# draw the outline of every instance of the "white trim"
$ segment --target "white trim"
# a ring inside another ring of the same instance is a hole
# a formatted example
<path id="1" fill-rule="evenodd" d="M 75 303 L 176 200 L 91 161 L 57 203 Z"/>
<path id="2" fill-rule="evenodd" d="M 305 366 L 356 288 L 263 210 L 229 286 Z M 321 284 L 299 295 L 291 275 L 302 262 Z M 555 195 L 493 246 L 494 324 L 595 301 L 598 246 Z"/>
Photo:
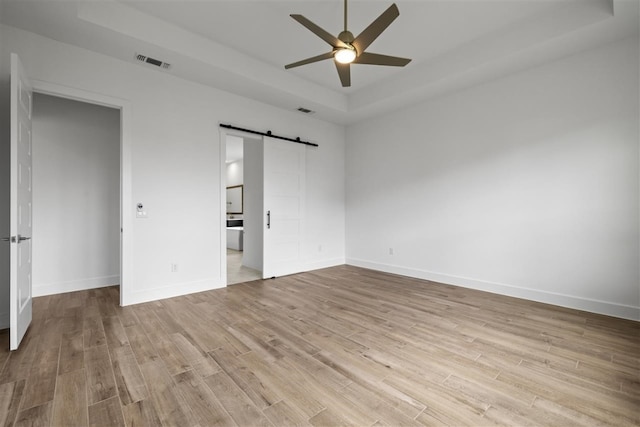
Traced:
<path id="1" fill-rule="evenodd" d="M 70 281 L 44 284 L 33 286 L 33 296 L 37 297 L 84 290 L 93 289 L 116 285 L 120 284 L 120 276 L 116 275 L 111 276 L 107 276 L 74 280 Z"/>
<path id="2" fill-rule="evenodd" d="M 226 142 L 227 132 L 221 127 L 219 131 L 220 143 L 220 223 L 220 280 L 222 284 L 227 285 L 227 254 L 226 249 L 227 243 L 226 226 L 227 222 L 226 203 Z"/>
<path id="3" fill-rule="evenodd" d="M 130 304 L 135 304 L 153 301 L 180 296 L 222 288 L 226 286 L 226 282 L 217 282 L 214 280 L 201 280 L 192 282 L 174 283 L 158 288 L 156 288 L 131 292 L 129 296 L 130 300 Z"/>
<path id="4" fill-rule="evenodd" d="M 446 284 L 484 291 L 497 294 L 550 304 L 580 310 L 632 320 L 640 321 L 640 307 L 621 304 L 575 296 L 527 288 L 518 287 L 511 285 L 486 281 L 434 272 L 386 264 L 351 258 L 347 258 L 346 264 L 411 277 Z"/>
<path id="5" fill-rule="evenodd" d="M 333 267 L 346 264 L 345 258 L 333 258 L 331 259 L 321 260 L 304 263 L 305 271 L 311 271 L 326 268 Z"/>
<path id="6" fill-rule="evenodd" d="M 121 193 L 120 210 L 122 231 L 120 242 L 120 305 L 124 306 L 132 303 L 129 295 L 132 291 L 129 279 L 133 277 L 133 223 L 132 178 L 132 112 L 131 103 L 127 100 L 63 85 L 40 80 L 32 80 L 34 92 L 120 109 L 120 122 L 121 139 L 120 144 L 120 173 Z"/>

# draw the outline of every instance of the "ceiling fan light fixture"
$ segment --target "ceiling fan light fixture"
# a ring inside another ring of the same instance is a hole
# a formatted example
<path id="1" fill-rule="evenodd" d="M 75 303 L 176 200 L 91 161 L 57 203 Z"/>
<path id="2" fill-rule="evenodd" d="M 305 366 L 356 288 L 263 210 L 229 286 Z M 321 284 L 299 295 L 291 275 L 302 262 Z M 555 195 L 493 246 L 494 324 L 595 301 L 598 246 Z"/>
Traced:
<path id="1" fill-rule="evenodd" d="M 343 87 L 351 87 L 350 64 L 360 64 L 405 67 L 411 59 L 373 53 L 365 51 L 377 38 L 399 15 L 399 10 L 395 3 L 390 6 L 356 37 L 347 28 L 347 0 L 344 0 L 344 30 L 336 37 L 300 14 L 293 14 L 289 15 L 294 19 L 328 44 L 332 46 L 332 50 L 328 52 L 285 65 L 284 69 L 288 69 L 332 58 L 334 59 L 337 72 Z"/>
<path id="2" fill-rule="evenodd" d="M 341 48 L 335 51 L 334 57 L 336 61 L 342 64 L 348 64 L 352 63 L 355 59 L 357 55 L 355 48 L 351 46 L 346 48 Z"/>

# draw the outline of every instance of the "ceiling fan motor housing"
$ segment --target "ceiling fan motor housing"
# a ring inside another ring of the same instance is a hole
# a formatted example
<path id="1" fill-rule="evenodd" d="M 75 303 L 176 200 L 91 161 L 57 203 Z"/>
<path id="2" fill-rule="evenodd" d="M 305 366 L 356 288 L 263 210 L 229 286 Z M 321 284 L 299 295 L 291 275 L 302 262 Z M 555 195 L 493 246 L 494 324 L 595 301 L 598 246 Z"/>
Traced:
<path id="1" fill-rule="evenodd" d="M 342 31 L 338 36 L 338 39 L 346 43 L 350 44 L 354 41 L 355 37 L 353 35 L 350 31 L 344 30 L 346 31 Z"/>

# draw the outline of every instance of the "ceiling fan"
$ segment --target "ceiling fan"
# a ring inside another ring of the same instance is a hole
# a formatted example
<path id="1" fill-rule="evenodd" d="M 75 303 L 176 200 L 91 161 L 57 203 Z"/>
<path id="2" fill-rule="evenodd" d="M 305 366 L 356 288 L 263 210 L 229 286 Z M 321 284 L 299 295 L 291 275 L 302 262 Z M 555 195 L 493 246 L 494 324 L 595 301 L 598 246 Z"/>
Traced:
<path id="1" fill-rule="evenodd" d="M 399 11 L 395 3 L 393 4 L 356 37 L 347 29 L 347 0 L 344 0 L 344 31 L 335 37 L 302 15 L 292 13 L 290 16 L 333 47 L 332 51 L 286 65 L 285 70 L 327 59 L 333 58 L 343 87 L 351 87 L 350 63 L 359 64 L 394 66 L 403 67 L 409 63 L 411 59 L 390 56 L 366 52 L 367 47 L 399 16 Z"/>

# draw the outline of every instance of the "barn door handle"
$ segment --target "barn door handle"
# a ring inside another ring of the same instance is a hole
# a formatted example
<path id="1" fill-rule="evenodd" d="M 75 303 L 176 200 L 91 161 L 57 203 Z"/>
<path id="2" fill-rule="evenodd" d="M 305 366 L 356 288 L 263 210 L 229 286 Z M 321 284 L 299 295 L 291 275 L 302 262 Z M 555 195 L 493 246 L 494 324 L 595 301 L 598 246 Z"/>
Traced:
<path id="1" fill-rule="evenodd" d="M 271 225 L 270 223 L 271 215 L 270 210 L 268 210 L 267 213 L 267 229 L 270 229 Z"/>

